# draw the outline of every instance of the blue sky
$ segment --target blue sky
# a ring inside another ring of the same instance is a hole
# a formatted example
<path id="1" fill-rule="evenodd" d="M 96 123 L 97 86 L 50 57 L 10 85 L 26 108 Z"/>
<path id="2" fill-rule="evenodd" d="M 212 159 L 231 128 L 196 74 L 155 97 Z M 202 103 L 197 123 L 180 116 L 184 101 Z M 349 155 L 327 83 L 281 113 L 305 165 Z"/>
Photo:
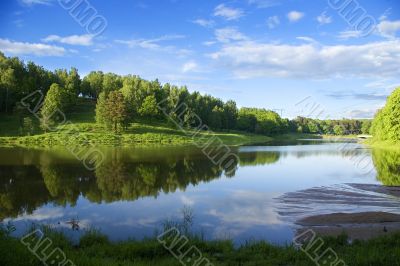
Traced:
<path id="1" fill-rule="evenodd" d="M 154 79 L 179 85 L 187 85 L 189 89 L 211 94 L 224 100 L 233 99 L 240 106 L 250 106 L 276 109 L 286 117 L 299 115 L 323 118 L 337 118 L 346 117 L 359 118 L 372 117 L 375 111 L 383 105 L 386 97 L 400 82 L 400 2 L 396 0 L 348 0 L 351 5 L 346 10 L 338 5 L 345 0 L 247 0 L 225 1 L 163 0 L 133 1 L 65 0 L 9 0 L 0 2 L 0 50 L 8 56 L 18 56 L 26 61 L 31 60 L 49 69 L 77 67 L 82 77 L 94 69 L 121 74 L 136 74 L 147 79 Z M 67 9 L 63 8 L 62 4 L 75 4 L 79 5 L 90 4 L 107 25 L 100 33 L 85 27 L 92 20 L 80 21 Z M 354 4 L 361 13 L 359 17 L 345 16 Z M 366 22 L 373 22 L 369 28 Z"/>

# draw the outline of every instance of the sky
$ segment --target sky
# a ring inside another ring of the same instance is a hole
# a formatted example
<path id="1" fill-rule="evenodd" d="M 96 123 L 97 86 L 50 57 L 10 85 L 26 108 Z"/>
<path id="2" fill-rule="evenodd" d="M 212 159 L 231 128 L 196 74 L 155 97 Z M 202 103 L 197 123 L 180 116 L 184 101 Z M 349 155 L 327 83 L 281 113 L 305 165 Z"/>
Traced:
<path id="1" fill-rule="evenodd" d="M 234 99 L 239 107 L 256 107 L 274 110 L 285 117 L 292 118 L 299 115 L 323 119 L 345 118 L 372 118 L 377 109 L 383 106 L 387 97 L 400 83 L 400 0 L 262 0 L 203 1 L 187 0 L 117 0 L 113 1 L 87 0 L 5 0 L 0 2 L 0 49 L 6 56 L 17 56 L 26 61 L 32 61 L 49 69 L 77 67 L 82 77 L 94 69 L 123 75 L 133 74 L 152 80 L 158 78 L 160 82 L 187 86 L 189 90 L 213 95 L 224 100 Z"/>

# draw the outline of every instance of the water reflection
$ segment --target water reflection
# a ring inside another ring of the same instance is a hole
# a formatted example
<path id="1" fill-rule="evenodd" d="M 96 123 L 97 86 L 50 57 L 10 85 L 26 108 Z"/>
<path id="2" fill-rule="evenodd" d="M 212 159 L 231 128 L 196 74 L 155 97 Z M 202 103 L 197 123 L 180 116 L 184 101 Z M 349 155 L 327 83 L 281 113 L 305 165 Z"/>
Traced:
<path id="1" fill-rule="evenodd" d="M 55 223 L 79 217 L 82 227 L 93 225 L 99 227 L 113 239 L 123 239 L 127 237 L 141 237 L 152 234 L 161 221 L 177 213 L 183 205 L 192 205 L 195 211 L 197 225 L 208 232 L 205 236 L 216 237 L 228 237 L 245 240 L 252 237 L 257 237 L 277 242 L 290 240 L 291 234 L 290 228 L 285 222 L 281 221 L 275 208 L 273 199 L 287 192 L 305 189 L 312 187 L 346 183 L 377 184 L 375 173 L 380 181 L 387 185 L 400 185 L 399 152 L 378 150 L 372 151 L 372 157 L 377 170 L 366 175 L 358 170 L 353 160 L 371 156 L 370 150 L 356 143 L 345 144 L 319 142 L 306 145 L 254 146 L 232 148 L 241 160 L 235 164 L 235 170 L 228 176 L 197 149 L 191 147 L 171 148 L 104 148 L 105 160 L 95 171 L 89 171 L 66 150 L 43 151 L 12 148 L 0 148 L 0 219 L 12 218 L 16 221 L 34 220 L 49 223 Z"/>
<path id="2" fill-rule="evenodd" d="M 41 205 L 51 202 L 61 206 L 71 205 L 75 206 L 80 194 L 91 202 L 99 203 L 123 200 L 136 200 L 140 198 L 149 196 L 156 197 L 161 193 L 172 193 L 178 190 L 183 191 L 190 185 L 194 186 L 223 176 L 224 170 L 214 164 L 199 151 L 194 151 L 190 149 L 157 150 L 157 152 L 150 150 L 141 150 L 119 149 L 104 149 L 106 160 L 94 171 L 90 171 L 62 151 L 55 152 L 43 151 L 1 149 L 2 159 L 0 169 L 0 218 L 15 217 L 23 213 L 30 213 Z M 274 163 L 279 159 L 279 152 L 245 152 L 241 157 L 240 166 Z M 233 177 L 235 172 L 229 174 L 229 177 Z"/>
<path id="3" fill-rule="evenodd" d="M 374 149 L 372 152 L 372 156 L 375 167 L 377 171 L 377 179 L 381 181 L 384 185 L 391 186 L 400 186 L 400 151 L 380 149 Z"/>

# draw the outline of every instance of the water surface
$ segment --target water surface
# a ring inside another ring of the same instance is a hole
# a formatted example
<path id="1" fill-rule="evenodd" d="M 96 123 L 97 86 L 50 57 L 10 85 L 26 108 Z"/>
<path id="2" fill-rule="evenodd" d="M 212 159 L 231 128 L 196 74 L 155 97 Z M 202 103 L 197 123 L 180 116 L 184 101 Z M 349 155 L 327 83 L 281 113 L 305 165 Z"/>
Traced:
<path id="1" fill-rule="evenodd" d="M 400 185 L 400 152 L 369 149 L 361 144 L 303 140 L 289 145 L 285 144 L 247 146 L 232 148 L 239 158 L 235 170 L 227 176 L 222 169 L 211 162 L 199 149 L 192 147 L 144 148 L 103 148 L 105 159 L 95 170 L 89 170 L 67 150 L 61 148 L 49 151 L 18 148 L 0 148 L 0 219 L 5 222 L 12 221 L 20 233 L 32 222 L 52 225 L 63 230 L 74 238 L 79 237 L 83 230 L 72 231 L 67 221 L 78 218 L 81 229 L 97 228 L 114 240 L 152 236 L 167 219 L 180 219 L 182 206 L 190 206 L 195 214 L 193 230 L 202 232 L 207 239 L 224 238 L 234 239 L 238 243 L 251 239 L 265 239 L 276 244 L 290 242 L 293 236 L 293 222 L 281 216 L 283 207 L 276 201 L 286 193 L 324 186 L 336 186 L 346 184 L 373 184 Z"/>

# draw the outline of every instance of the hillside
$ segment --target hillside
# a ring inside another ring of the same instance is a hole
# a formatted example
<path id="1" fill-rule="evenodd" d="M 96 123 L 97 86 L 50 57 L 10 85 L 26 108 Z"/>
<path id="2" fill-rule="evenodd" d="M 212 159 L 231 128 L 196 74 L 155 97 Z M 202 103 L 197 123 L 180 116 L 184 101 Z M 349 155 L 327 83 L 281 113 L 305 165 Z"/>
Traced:
<path id="1" fill-rule="evenodd" d="M 191 136 L 196 131 L 188 129 L 184 131 L 176 128 L 173 124 L 162 121 L 142 119 L 138 119 L 132 123 L 131 122 L 122 133 L 115 133 L 96 123 L 95 118 L 95 102 L 87 99 L 79 99 L 78 103 L 71 112 L 66 114 L 67 123 L 58 126 L 56 131 L 46 133 L 40 129 L 40 120 L 33 115 L 29 116 L 33 124 L 33 128 L 29 135 L 21 131 L 18 115 L 0 115 L 0 145 L 7 145 L 36 146 L 47 146 L 73 144 L 76 145 L 98 144 L 105 145 L 126 145 L 133 144 L 137 145 L 162 144 L 170 145 L 185 144 L 195 144 Z M 215 136 L 219 138 L 227 145 L 239 145 L 247 143 L 262 142 L 266 142 L 272 140 L 270 137 L 261 135 L 244 133 L 239 131 L 223 132 L 211 132 L 199 134 L 196 141 L 203 142 L 208 140 Z"/>

